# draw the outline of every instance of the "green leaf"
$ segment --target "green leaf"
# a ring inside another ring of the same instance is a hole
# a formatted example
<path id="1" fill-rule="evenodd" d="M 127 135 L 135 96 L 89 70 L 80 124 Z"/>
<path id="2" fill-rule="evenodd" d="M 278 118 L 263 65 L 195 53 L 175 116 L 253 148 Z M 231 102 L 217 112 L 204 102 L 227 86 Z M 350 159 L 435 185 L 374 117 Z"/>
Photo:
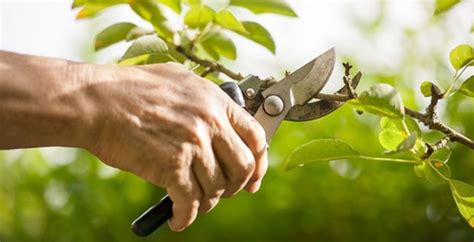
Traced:
<path id="1" fill-rule="evenodd" d="M 451 175 L 451 173 L 450 169 L 447 164 L 444 163 L 440 161 L 431 160 L 427 160 L 426 163 L 427 163 L 425 169 L 425 178 L 429 181 L 434 184 L 441 184 L 447 182 L 446 178 L 447 179 L 449 179 Z"/>
<path id="2" fill-rule="evenodd" d="M 141 17 L 152 24 L 154 26 L 155 30 L 159 36 L 165 38 L 163 39 L 172 40 L 173 36 L 173 33 L 170 28 L 167 24 L 167 20 L 161 11 L 156 1 L 154 0 L 129 0 L 129 4 L 132 9 L 136 13 Z"/>
<path id="3" fill-rule="evenodd" d="M 128 33 L 126 37 L 126 40 L 129 41 L 136 39 L 143 36 L 148 35 L 154 34 L 156 33 L 152 30 L 147 29 L 142 27 L 133 27 Z"/>
<path id="4" fill-rule="evenodd" d="M 388 84 L 383 83 L 381 84 L 377 84 L 372 86 L 369 90 L 362 93 L 357 100 L 351 100 L 349 103 L 357 109 L 375 114 L 381 116 L 385 116 L 393 118 L 403 118 L 405 114 L 404 112 L 404 108 L 402 99 L 400 95 L 392 86 Z"/>
<path id="5" fill-rule="evenodd" d="M 436 0 L 435 7 L 435 15 L 441 14 L 442 13 L 448 10 L 454 6 L 456 4 L 460 2 L 460 0 Z"/>
<path id="6" fill-rule="evenodd" d="M 449 183 L 453 196 L 459 211 L 463 217 L 468 223 L 472 227 L 474 228 L 474 188 L 472 185 L 456 180 L 452 179 Z"/>
<path id="7" fill-rule="evenodd" d="M 181 1 L 179 0 L 158 0 L 161 4 L 165 5 L 177 13 L 181 13 L 182 8 L 181 7 Z"/>
<path id="8" fill-rule="evenodd" d="M 87 4 L 80 10 L 76 16 L 76 19 L 83 19 L 93 17 L 103 10 L 111 6 L 112 5 L 102 4 Z"/>
<path id="9" fill-rule="evenodd" d="M 414 171 L 417 176 L 421 178 L 425 176 L 425 171 L 426 167 L 425 169 L 426 164 L 424 161 L 423 163 L 415 165 L 414 166 Z"/>
<path id="10" fill-rule="evenodd" d="M 217 31 L 213 31 L 206 34 L 203 38 L 200 44 L 204 49 L 213 59 L 218 60 L 221 55 L 229 59 L 234 60 L 236 59 L 237 52 L 236 47 L 233 41 L 222 33 Z"/>
<path id="11" fill-rule="evenodd" d="M 103 48 L 107 47 L 113 44 L 126 39 L 129 33 L 132 29 L 136 28 L 136 24 L 125 22 L 121 22 L 123 23 L 117 23 L 110 26 L 103 30 L 99 33 L 96 35 L 95 42 L 95 50 L 99 50 Z"/>
<path id="12" fill-rule="evenodd" d="M 451 50 L 449 58 L 452 65 L 455 69 L 456 70 L 458 70 L 469 64 L 469 62 L 473 60 L 474 58 L 474 50 L 471 46 L 466 44 L 461 44 L 463 45 L 459 45 L 452 50 Z"/>
<path id="13" fill-rule="evenodd" d="M 283 0 L 268 0 L 264 1 L 258 0 L 231 0 L 230 5 L 242 7 L 247 9 L 254 13 L 258 14 L 263 13 L 273 13 L 293 17 L 297 17 L 297 15 L 293 9 Z"/>
<path id="14" fill-rule="evenodd" d="M 232 30 L 237 32 L 246 33 L 245 27 L 243 25 L 229 10 L 222 10 L 215 15 L 215 22 L 219 25 L 227 29 Z"/>
<path id="15" fill-rule="evenodd" d="M 474 76 L 471 76 L 465 81 L 464 82 L 459 90 L 460 93 L 467 96 L 472 97 L 474 97 Z"/>
<path id="16" fill-rule="evenodd" d="M 380 121 L 380 125 L 382 129 L 378 136 L 380 144 L 390 153 L 399 152 L 410 150 L 413 148 L 418 149 L 417 146 L 420 142 L 423 147 L 424 145 L 421 139 L 416 137 L 421 137 L 421 131 L 417 123 L 410 117 L 406 116 L 405 119 L 395 119 L 386 117 L 382 117 Z M 411 133 L 409 135 L 406 130 L 407 130 Z M 423 148 L 423 153 L 420 154 L 422 155 L 425 153 Z"/>
<path id="17" fill-rule="evenodd" d="M 336 160 L 353 157 L 359 157 L 360 153 L 352 148 L 351 146 L 344 142 L 340 140 L 330 139 L 318 139 L 305 144 L 295 149 L 289 157 L 286 165 L 285 170 L 289 170 L 299 165 L 311 162 Z"/>
<path id="18" fill-rule="evenodd" d="M 424 81 L 424 83 L 423 81 L 420 87 L 420 90 L 423 95 L 423 96 L 428 97 L 432 96 L 431 95 L 431 89 L 432 83 L 428 81 Z"/>
<path id="19" fill-rule="evenodd" d="M 152 0 L 129 0 L 129 4 L 133 11 L 145 20 L 149 22 L 151 21 L 153 16 L 158 16 L 161 21 L 167 20 L 166 19 L 162 14 L 156 2 Z"/>
<path id="20" fill-rule="evenodd" d="M 184 0 L 183 2 L 189 5 L 198 5 L 202 3 L 202 1 L 200 0 Z"/>
<path id="21" fill-rule="evenodd" d="M 406 133 L 405 132 L 391 129 L 384 129 L 378 134 L 379 141 L 383 148 L 389 151 L 396 151 L 397 149 L 400 145 L 407 137 Z"/>
<path id="22" fill-rule="evenodd" d="M 185 14 L 184 20 L 185 24 L 192 28 L 204 27 L 214 19 L 215 11 L 212 9 L 206 6 L 200 5 L 193 5 L 189 11 Z"/>
<path id="23" fill-rule="evenodd" d="M 145 55 L 141 55 L 134 57 L 132 57 L 127 59 L 123 59 L 119 60 L 118 64 L 121 65 L 142 65 L 146 64 L 146 62 L 150 55 L 148 54 L 143 54 Z"/>
<path id="24" fill-rule="evenodd" d="M 167 21 L 164 17 L 159 14 L 153 14 L 150 21 L 158 35 L 163 38 L 172 41 L 173 39 L 173 32 L 169 26 Z"/>
<path id="25" fill-rule="evenodd" d="M 73 4 L 72 4 L 71 8 L 74 8 L 72 9 L 85 5 L 87 2 L 87 0 L 73 0 Z"/>
<path id="26" fill-rule="evenodd" d="M 417 140 L 417 136 L 416 133 L 412 133 L 397 147 L 396 151 L 399 152 L 403 151 L 407 151 L 413 148 L 414 147 Z"/>
<path id="27" fill-rule="evenodd" d="M 449 147 L 445 147 L 441 149 L 439 149 L 432 154 L 429 158 L 430 160 L 439 161 L 444 162 L 442 163 L 447 163 L 451 155 L 451 151 Z"/>
<path id="28" fill-rule="evenodd" d="M 287 171 L 297 166 L 303 165 L 307 163 L 321 161 L 329 161 L 333 160 L 357 158 L 362 159 L 378 161 L 384 161 L 406 163 L 418 163 L 418 161 L 404 159 L 400 159 L 392 157 L 374 157 L 368 156 L 361 154 L 350 146 L 350 145 L 340 140 L 332 139 L 317 139 L 309 142 L 295 149 L 289 157 L 286 164 L 285 169 Z"/>
<path id="29" fill-rule="evenodd" d="M 159 53 L 163 54 L 168 53 L 168 49 L 167 45 L 163 40 L 158 37 L 154 35 L 148 35 L 139 38 L 133 42 L 133 43 L 127 50 L 121 59 L 123 60 L 147 54 L 157 54 Z"/>
<path id="30" fill-rule="evenodd" d="M 121 65 L 141 65 L 158 63 L 177 62 L 172 56 L 167 53 L 161 54 L 163 53 L 159 53 L 155 54 L 148 54 L 140 55 L 136 57 L 125 59 L 119 61 L 120 66 Z"/>
<path id="31" fill-rule="evenodd" d="M 271 35 L 266 29 L 266 28 L 259 24 L 255 22 L 247 21 L 243 21 L 242 23 L 244 27 L 247 32 L 235 32 L 261 45 L 269 50 L 274 54 L 275 54 L 275 44 L 273 39 Z"/>

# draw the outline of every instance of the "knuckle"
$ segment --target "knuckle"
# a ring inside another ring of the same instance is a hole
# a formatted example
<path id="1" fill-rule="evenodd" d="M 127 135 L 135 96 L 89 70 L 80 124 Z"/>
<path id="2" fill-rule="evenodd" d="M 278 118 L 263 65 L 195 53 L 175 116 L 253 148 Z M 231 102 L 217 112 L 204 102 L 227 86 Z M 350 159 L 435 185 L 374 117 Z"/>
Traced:
<path id="1" fill-rule="evenodd" d="M 199 208 L 200 204 L 199 200 L 198 199 L 194 199 L 196 200 L 191 201 L 189 205 L 190 210 L 197 210 Z"/>
<path id="2" fill-rule="evenodd" d="M 202 213 L 206 213 L 213 209 L 217 204 L 219 200 L 218 198 L 210 198 L 212 199 L 207 199 L 201 202 L 201 204 L 199 208 L 199 211 Z"/>
<path id="3" fill-rule="evenodd" d="M 265 131 L 261 125 L 255 120 L 251 119 L 250 124 L 252 128 L 251 137 L 251 142 L 255 145 L 260 147 L 257 148 L 259 148 L 265 144 L 266 140 L 266 135 Z"/>
<path id="4" fill-rule="evenodd" d="M 206 195 L 207 198 L 210 199 L 217 198 L 221 197 L 225 190 L 225 185 L 224 187 L 220 187 L 207 192 Z"/>

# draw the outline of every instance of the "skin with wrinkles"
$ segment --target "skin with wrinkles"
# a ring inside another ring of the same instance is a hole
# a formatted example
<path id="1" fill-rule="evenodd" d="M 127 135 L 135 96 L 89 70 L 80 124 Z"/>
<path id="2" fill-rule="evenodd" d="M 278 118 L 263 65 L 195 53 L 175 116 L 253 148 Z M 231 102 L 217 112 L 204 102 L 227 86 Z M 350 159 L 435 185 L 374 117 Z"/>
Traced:
<path id="1" fill-rule="evenodd" d="M 221 197 L 231 197 L 243 188 L 252 193 L 258 190 L 267 168 L 265 133 L 256 120 L 237 105 L 216 85 L 195 75 L 177 64 L 163 64 L 136 66 L 93 65 L 41 57 L 23 55 L 0 51 L 0 149 L 54 146 L 77 147 L 87 149 L 109 165 L 136 174 L 157 186 L 165 188 L 173 202 L 173 216 L 168 223 L 173 231 L 181 231 L 192 223 L 198 214 L 210 211 Z"/>

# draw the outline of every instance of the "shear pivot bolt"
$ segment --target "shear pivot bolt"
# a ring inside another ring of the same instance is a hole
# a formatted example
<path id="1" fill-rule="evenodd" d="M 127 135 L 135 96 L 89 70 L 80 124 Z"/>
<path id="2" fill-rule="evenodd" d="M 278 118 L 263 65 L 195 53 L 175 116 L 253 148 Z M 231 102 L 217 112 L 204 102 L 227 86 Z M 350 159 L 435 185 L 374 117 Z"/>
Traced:
<path id="1" fill-rule="evenodd" d="M 250 88 L 246 89 L 245 93 L 248 98 L 252 98 L 253 99 L 256 95 L 256 93 L 254 89 Z"/>
<path id="2" fill-rule="evenodd" d="M 272 96 L 269 96 L 265 99 L 263 107 L 266 113 L 273 116 L 279 115 L 283 110 L 284 108 L 284 104 L 280 97 L 279 97 L 275 95 L 270 95 Z"/>

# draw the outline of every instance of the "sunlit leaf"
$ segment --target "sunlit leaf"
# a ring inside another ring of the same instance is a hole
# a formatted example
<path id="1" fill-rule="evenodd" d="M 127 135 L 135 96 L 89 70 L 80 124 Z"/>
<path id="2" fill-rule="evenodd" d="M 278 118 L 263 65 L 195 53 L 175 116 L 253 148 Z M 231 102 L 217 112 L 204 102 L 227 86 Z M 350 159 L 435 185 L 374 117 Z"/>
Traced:
<path id="1" fill-rule="evenodd" d="M 382 83 L 374 85 L 367 91 L 362 92 L 358 99 L 347 102 L 353 105 L 357 109 L 375 114 L 377 115 L 390 117 L 393 118 L 403 118 L 405 114 L 404 112 L 404 108 L 402 99 L 399 93 L 389 84 Z"/>
<path id="2" fill-rule="evenodd" d="M 447 182 L 446 178 L 447 179 L 451 178 L 451 173 L 450 169 L 447 164 L 444 163 L 444 162 L 432 160 L 428 160 L 426 161 L 425 174 L 425 178 L 429 181 L 434 184 L 439 184 Z"/>
<path id="3" fill-rule="evenodd" d="M 222 33 L 216 31 L 212 31 L 205 35 L 202 40 L 200 44 L 214 59 L 219 60 L 219 56 L 223 56 L 229 59 L 234 60 L 236 59 L 237 52 L 236 47 L 233 41 Z"/>
<path id="4" fill-rule="evenodd" d="M 458 70 L 469 64 L 469 62 L 473 60 L 474 58 L 474 50 L 472 46 L 465 44 L 461 44 L 463 45 L 458 45 L 458 46 L 451 50 L 449 58 L 452 65 L 455 69 L 456 70 Z"/>
<path id="5" fill-rule="evenodd" d="M 392 129 L 384 129 L 378 134 L 379 141 L 383 148 L 390 151 L 396 151 L 400 144 L 407 138 L 407 134 L 403 131 L 396 130 Z"/>
<path id="6" fill-rule="evenodd" d="M 172 56 L 167 53 L 157 53 L 155 54 L 146 54 L 126 59 L 124 59 L 120 61 L 119 62 L 120 65 L 142 65 L 159 63 L 176 62 L 176 61 Z"/>
<path id="7" fill-rule="evenodd" d="M 426 167 L 425 169 L 426 164 L 427 163 L 423 162 L 420 164 L 414 165 L 414 171 L 417 176 L 421 178 L 425 176 L 425 171 Z"/>
<path id="8" fill-rule="evenodd" d="M 145 20 L 150 22 L 153 16 L 157 16 L 161 17 L 159 19 L 163 21 L 167 19 L 162 15 L 162 14 L 157 4 L 158 3 L 153 0 L 129 0 L 129 4 L 133 11 Z"/>
<path id="9" fill-rule="evenodd" d="M 389 152 L 385 152 L 389 154 L 396 152 L 401 152 L 410 150 L 415 147 L 418 140 L 416 136 L 421 135 L 421 131 L 415 121 L 406 116 L 406 120 L 389 118 L 387 117 L 382 117 L 380 123 L 382 129 L 378 136 L 380 144 Z M 411 133 L 409 134 L 407 133 L 407 129 Z"/>
<path id="10" fill-rule="evenodd" d="M 150 21 L 158 35 L 163 38 L 168 40 L 172 41 L 173 37 L 173 33 L 174 34 L 169 25 L 169 24 L 165 18 L 159 14 L 153 14 Z"/>
<path id="11" fill-rule="evenodd" d="M 410 151 L 417 159 L 422 160 L 421 157 L 426 153 L 426 148 L 424 143 L 421 137 L 421 131 L 416 121 L 408 116 L 403 119 L 397 119 L 385 117 L 382 117 L 380 121 L 380 125 L 382 129 L 378 135 L 379 141 L 382 146 L 386 149 L 385 154 L 390 154 L 402 152 L 406 151 Z"/>
<path id="12" fill-rule="evenodd" d="M 215 22 L 223 27 L 233 31 L 245 33 L 246 32 L 245 28 L 241 22 L 228 10 L 222 10 L 215 15 Z"/>
<path id="13" fill-rule="evenodd" d="M 71 8 L 74 8 L 82 6 L 87 3 L 87 0 L 73 0 L 73 2 Z"/>
<path id="14" fill-rule="evenodd" d="M 133 27 L 128 33 L 126 37 L 126 40 L 129 41 L 133 40 L 146 35 L 154 34 L 156 33 L 152 30 L 146 28 L 140 27 Z"/>
<path id="15" fill-rule="evenodd" d="M 183 0 L 184 3 L 191 5 L 197 5 L 202 3 L 202 0 Z"/>
<path id="16" fill-rule="evenodd" d="M 393 157 L 374 157 L 365 155 L 354 149 L 348 144 L 343 141 L 335 139 L 317 139 L 300 146 L 293 151 L 287 160 L 285 170 L 290 170 L 297 166 L 301 166 L 307 163 L 313 162 L 346 159 L 353 159 L 355 158 L 369 160 L 382 161 L 406 163 L 418 163 L 417 161 L 397 158 Z"/>
<path id="17" fill-rule="evenodd" d="M 286 165 L 285 170 L 289 170 L 299 165 L 311 162 L 336 160 L 353 157 L 359 157 L 360 153 L 352 148 L 351 146 L 344 142 L 340 140 L 330 139 L 321 139 L 319 140 L 315 140 L 305 144 L 295 149 L 289 157 Z"/>
<path id="18" fill-rule="evenodd" d="M 470 97 L 474 97 L 474 76 L 471 76 L 465 81 L 464 82 L 459 90 L 459 93 L 463 94 Z"/>
<path id="19" fill-rule="evenodd" d="M 435 15 L 440 14 L 448 10 L 461 1 L 459 0 L 436 0 L 435 7 Z"/>
<path id="20" fill-rule="evenodd" d="M 446 146 L 441 149 L 436 150 L 429 158 L 431 160 L 442 161 L 440 162 L 446 163 L 449 159 L 451 155 L 451 151 L 449 147 Z"/>
<path id="21" fill-rule="evenodd" d="M 127 50 L 121 59 L 123 60 L 139 56 L 146 54 L 156 54 L 161 53 L 163 54 L 168 52 L 168 48 L 166 43 L 161 39 L 158 37 L 154 35 L 148 35 L 139 38 L 133 42 L 133 43 Z"/>
<path id="22" fill-rule="evenodd" d="M 455 201 L 457 205 L 458 209 L 463 217 L 468 223 L 470 226 L 474 228 L 474 188 L 472 185 L 456 180 L 452 179 L 449 183 Z"/>
<path id="23" fill-rule="evenodd" d="M 110 26 L 103 30 L 99 33 L 96 35 L 95 42 L 95 50 L 99 50 L 103 48 L 107 47 L 113 44 L 126 39 L 129 33 L 132 29 L 136 28 L 136 24 L 125 22 L 121 22 L 123 23 L 117 23 Z"/>
<path id="24" fill-rule="evenodd" d="M 181 6 L 181 0 L 157 0 L 161 3 L 167 6 L 174 11 L 179 14 L 179 12 L 180 14 L 182 9 Z"/>
<path id="25" fill-rule="evenodd" d="M 243 21 L 242 23 L 246 31 L 247 32 L 235 32 L 261 45 L 269 50 L 273 53 L 275 53 L 275 44 L 273 39 L 271 35 L 266 29 L 266 28 L 259 24 L 255 22 L 247 21 Z"/>
<path id="26" fill-rule="evenodd" d="M 268 0 L 264 1 L 256 0 L 231 0 L 230 5 L 238 6 L 243 7 L 257 14 L 264 13 L 273 13 L 293 17 L 297 17 L 297 15 L 293 9 L 283 0 Z"/>
<path id="27" fill-rule="evenodd" d="M 118 64 L 123 65 L 142 65 L 146 64 L 146 62 L 150 55 L 148 54 L 143 54 L 145 55 L 141 55 L 125 59 L 123 59 L 119 60 Z"/>
<path id="28" fill-rule="evenodd" d="M 412 133 L 397 147 L 396 151 L 399 152 L 403 151 L 407 151 L 413 148 L 414 147 L 417 140 L 417 136 L 416 133 Z"/>
<path id="29" fill-rule="evenodd" d="M 423 95 L 423 96 L 428 97 L 432 96 L 431 95 L 431 89 L 432 83 L 428 81 L 424 81 L 424 83 L 423 81 L 420 87 L 420 90 Z"/>
<path id="30" fill-rule="evenodd" d="M 215 11 L 212 9 L 206 6 L 200 5 L 193 5 L 189 11 L 185 14 L 184 20 L 185 24 L 192 28 L 204 27 L 214 19 Z"/>

